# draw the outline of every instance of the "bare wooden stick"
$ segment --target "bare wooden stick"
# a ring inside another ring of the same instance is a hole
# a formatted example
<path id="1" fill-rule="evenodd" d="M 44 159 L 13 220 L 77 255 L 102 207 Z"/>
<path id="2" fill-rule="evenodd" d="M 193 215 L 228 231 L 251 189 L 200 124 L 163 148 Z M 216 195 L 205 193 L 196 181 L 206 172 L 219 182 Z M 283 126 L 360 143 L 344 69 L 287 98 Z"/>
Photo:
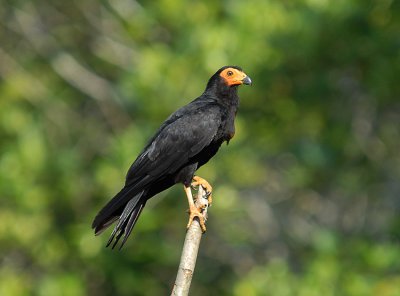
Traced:
<path id="1" fill-rule="evenodd" d="M 175 283 L 172 291 L 171 296 L 186 296 L 188 295 L 195 267 L 197 256 L 202 235 L 202 232 L 198 218 L 195 218 L 187 231 L 183 248 L 179 267 Z M 199 185 L 197 197 L 195 203 L 198 208 L 203 208 L 202 214 L 206 220 L 207 216 L 208 202 L 206 192 L 201 185 L 200 187 Z"/>

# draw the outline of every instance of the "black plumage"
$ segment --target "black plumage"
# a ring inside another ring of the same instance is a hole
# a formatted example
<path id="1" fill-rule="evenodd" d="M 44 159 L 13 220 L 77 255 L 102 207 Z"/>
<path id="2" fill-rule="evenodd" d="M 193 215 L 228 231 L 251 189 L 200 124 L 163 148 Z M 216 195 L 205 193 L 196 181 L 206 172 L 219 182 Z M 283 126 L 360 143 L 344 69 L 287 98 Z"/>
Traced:
<path id="1" fill-rule="evenodd" d="M 107 247 L 113 242 L 113 249 L 123 235 L 122 247 L 132 230 L 148 199 L 177 183 L 183 183 L 185 187 L 190 187 L 195 171 L 217 153 L 218 149 L 224 141 L 229 141 L 233 136 L 235 131 L 234 122 L 239 103 L 239 98 L 237 94 L 237 87 L 241 84 L 251 84 L 251 79 L 237 66 L 225 66 L 217 71 L 210 79 L 203 94 L 190 103 L 174 112 L 161 126 L 131 166 L 127 174 L 125 185 L 122 189 L 98 214 L 95 218 L 92 225 L 97 235 L 117 220 L 117 223 L 108 242 Z"/>

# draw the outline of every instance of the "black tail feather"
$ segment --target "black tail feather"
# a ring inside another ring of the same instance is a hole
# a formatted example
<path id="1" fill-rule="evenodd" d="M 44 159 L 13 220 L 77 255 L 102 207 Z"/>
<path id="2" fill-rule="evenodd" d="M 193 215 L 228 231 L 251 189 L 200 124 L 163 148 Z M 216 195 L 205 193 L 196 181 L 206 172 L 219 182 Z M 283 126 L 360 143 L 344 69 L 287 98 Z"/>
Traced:
<path id="1" fill-rule="evenodd" d="M 125 207 L 130 201 L 143 193 L 143 191 L 136 192 L 138 190 L 134 187 L 124 187 L 119 193 L 114 196 L 112 200 L 107 203 L 96 216 L 92 224 L 92 228 L 95 229 L 95 233 L 97 234 L 101 233 L 104 229 L 108 228 L 114 221 L 120 217 L 122 212 Z"/>
<path id="2" fill-rule="evenodd" d="M 117 225 L 114 228 L 107 243 L 106 248 L 112 244 L 112 249 L 114 249 L 121 237 L 124 236 L 122 243 L 119 249 L 124 245 L 139 217 L 147 201 L 144 190 L 130 198 L 130 199 L 125 206 L 120 202 L 128 199 L 131 192 L 130 188 L 123 188 L 110 202 L 110 203 L 105 206 L 96 217 L 92 225 L 95 230 L 96 235 L 101 233 L 113 223 L 113 222 L 118 221 Z M 116 208 L 116 204 L 121 204 L 120 209 Z"/>
<path id="3" fill-rule="evenodd" d="M 145 205 L 146 201 L 143 202 L 137 205 L 134 211 L 131 215 L 125 228 L 125 235 L 123 240 L 119 249 L 121 249 L 125 243 L 130 234 L 131 234 L 132 230 L 136 223 Z"/>
<path id="4" fill-rule="evenodd" d="M 142 191 L 140 194 L 131 199 L 125 207 L 121 216 L 119 217 L 118 222 L 113 231 L 107 243 L 106 248 L 112 244 L 112 249 L 114 249 L 121 237 L 124 235 L 123 241 L 119 249 L 121 249 L 129 236 L 147 200 L 142 199 L 143 193 Z"/>
<path id="5" fill-rule="evenodd" d="M 95 235 L 97 236 L 99 235 L 110 226 L 116 221 L 117 221 L 119 217 L 117 216 L 113 216 L 115 217 L 112 217 L 103 224 L 96 227 L 94 225 L 93 228 L 95 228 Z"/>
<path id="6" fill-rule="evenodd" d="M 118 241 L 121 233 L 124 229 L 127 221 L 130 216 L 133 212 L 137 203 L 141 197 L 137 198 L 136 196 L 130 200 L 126 205 L 122 213 L 118 219 L 118 222 L 113 231 L 107 244 L 108 247 L 113 240 L 116 235 L 117 235 L 116 239 L 117 238 L 116 242 Z"/>

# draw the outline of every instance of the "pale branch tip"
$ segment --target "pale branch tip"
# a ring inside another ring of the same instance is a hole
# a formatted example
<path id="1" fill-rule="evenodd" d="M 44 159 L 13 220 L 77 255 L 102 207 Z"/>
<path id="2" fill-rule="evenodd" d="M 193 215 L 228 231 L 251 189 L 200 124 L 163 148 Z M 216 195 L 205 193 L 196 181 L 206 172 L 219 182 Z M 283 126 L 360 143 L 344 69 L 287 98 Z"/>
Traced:
<path id="1" fill-rule="evenodd" d="M 181 258 L 176 279 L 171 295 L 176 296 L 184 296 L 188 295 L 194 271 L 199 248 L 200 243 L 203 232 L 202 231 L 198 218 L 195 218 L 190 226 L 187 231 L 182 251 Z M 207 193 L 202 186 L 199 186 L 195 204 L 198 208 L 202 208 L 202 214 L 205 220 L 207 219 L 207 212 L 209 204 L 208 205 Z"/>

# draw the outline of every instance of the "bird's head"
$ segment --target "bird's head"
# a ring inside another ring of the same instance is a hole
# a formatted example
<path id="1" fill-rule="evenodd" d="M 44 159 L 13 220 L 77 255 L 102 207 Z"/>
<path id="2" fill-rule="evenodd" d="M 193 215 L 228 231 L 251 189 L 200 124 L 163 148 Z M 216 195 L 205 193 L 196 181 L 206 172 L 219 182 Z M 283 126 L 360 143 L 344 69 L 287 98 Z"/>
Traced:
<path id="1" fill-rule="evenodd" d="M 235 93 L 238 86 L 243 84 L 250 85 L 252 84 L 251 78 L 247 76 L 240 67 L 236 66 L 224 66 L 217 71 L 210 79 L 207 85 L 206 90 L 208 92 L 218 93 L 222 95 L 230 93 Z"/>
<path id="2" fill-rule="evenodd" d="M 217 72 L 222 79 L 222 80 L 225 84 L 226 85 L 230 87 L 233 86 L 241 85 L 242 84 L 251 85 L 252 83 L 251 79 L 243 71 L 240 67 L 234 66 L 226 66 L 222 68 Z"/>

